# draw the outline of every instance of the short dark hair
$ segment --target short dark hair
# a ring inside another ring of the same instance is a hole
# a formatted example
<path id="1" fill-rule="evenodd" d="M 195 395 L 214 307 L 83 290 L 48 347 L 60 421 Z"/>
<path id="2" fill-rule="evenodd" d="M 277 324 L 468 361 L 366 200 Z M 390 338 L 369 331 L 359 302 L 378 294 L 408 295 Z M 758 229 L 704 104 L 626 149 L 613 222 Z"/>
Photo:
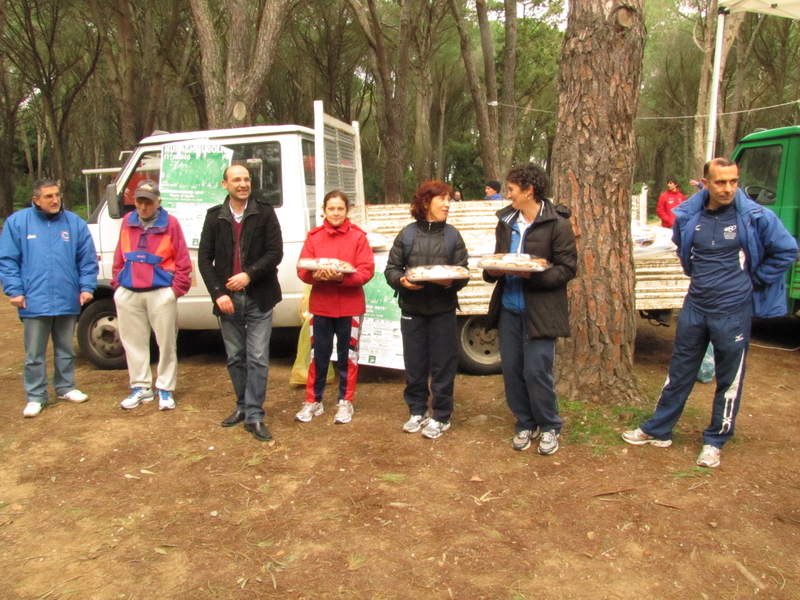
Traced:
<path id="1" fill-rule="evenodd" d="M 671 177 L 667 179 L 667 183 L 673 183 L 674 185 L 678 186 L 678 182 L 676 178 Z"/>
<path id="2" fill-rule="evenodd" d="M 414 194 L 411 205 L 411 216 L 418 222 L 424 222 L 427 217 L 427 210 L 433 197 L 446 195 L 452 197 L 453 191 L 451 186 L 439 180 L 433 180 L 422 184 Z"/>
<path id="3" fill-rule="evenodd" d="M 528 163 L 514 167 L 509 172 L 507 178 L 507 182 L 516 184 L 522 191 L 532 186 L 534 191 L 534 197 L 540 202 L 547 197 L 549 186 L 549 178 L 542 168 L 532 163 Z"/>
<path id="4" fill-rule="evenodd" d="M 33 186 L 32 195 L 34 197 L 39 197 L 41 193 L 41 189 L 45 187 L 59 187 L 58 183 L 54 179 L 44 178 L 35 182 Z"/>
<path id="5" fill-rule="evenodd" d="M 711 160 L 704 165 L 703 173 L 703 177 L 707 179 L 709 174 L 710 168 L 712 164 L 718 167 L 722 167 L 723 168 L 732 166 L 736 166 L 736 162 L 725 157 L 719 157 Z"/>
<path id="6" fill-rule="evenodd" d="M 339 190 L 333 190 L 324 195 L 323 206 L 323 211 L 327 206 L 328 201 L 333 198 L 338 198 L 344 201 L 347 211 L 350 207 L 349 197 L 343 192 Z"/>

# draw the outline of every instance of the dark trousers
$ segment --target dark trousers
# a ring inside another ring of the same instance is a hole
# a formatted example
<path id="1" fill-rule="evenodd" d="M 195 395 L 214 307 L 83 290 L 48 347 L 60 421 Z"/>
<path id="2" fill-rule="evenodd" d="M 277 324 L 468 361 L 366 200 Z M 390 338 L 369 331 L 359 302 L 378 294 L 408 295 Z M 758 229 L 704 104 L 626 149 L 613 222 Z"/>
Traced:
<path id="1" fill-rule="evenodd" d="M 641 426 L 642 431 L 657 439 L 672 439 L 672 430 L 680 417 L 696 380 L 708 343 L 712 343 L 714 350 L 716 389 L 713 401 L 711 423 L 703 433 L 703 443 L 720 448 L 733 436 L 736 416 L 739 408 L 745 372 L 745 365 L 751 330 L 751 308 L 750 303 L 736 314 L 720 317 L 709 317 L 698 312 L 685 302 L 677 323 L 674 346 L 667 380 L 663 388 L 653 417 Z"/>
<path id="2" fill-rule="evenodd" d="M 353 402 L 358 373 L 359 343 L 363 315 L 354 317 L 330 317 L 311 315 L 311 359 L 306 390 L 306 402 L 322 402 L 333 345 L 334 335 L 337 340 L 337 370 L 340 376 L 338 398 Z"/>
<path id="3" fill-rule="evenodd" d="M 445 423 L 450 421 L 454 403 L 454 381 L 458 366 L 457 323 L 455 312 L 450 312 L 432 316 L 420 316 L 403 313 L 401 323 L 406 383 L 404 398 L 412 415 L 424 415 L 428 407 L 429 396 L 432 395 L 432 417 L 437 421 Z M 430 374 L 430 390 L 428 379 Z"/>
<path id="4" fill-rule="evenodd" d="M 558 404 L 554 385 L 553 368 L 555 353 L 555 338 L 528 338 L 525 315 L 502 309 L 499 323 L 500 349 L 504 384 L 507 404 L 517 420 L 516 431 L 535 430 L 538 426 L 541 431 L 550 431 L 560 432 L 563 422 L 558 413 Z"/>

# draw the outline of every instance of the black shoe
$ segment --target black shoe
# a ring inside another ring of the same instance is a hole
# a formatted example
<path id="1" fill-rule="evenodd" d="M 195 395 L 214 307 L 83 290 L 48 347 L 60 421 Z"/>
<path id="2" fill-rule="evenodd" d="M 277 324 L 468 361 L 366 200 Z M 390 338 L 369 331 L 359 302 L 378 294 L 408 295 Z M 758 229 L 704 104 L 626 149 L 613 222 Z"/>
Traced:
<path id="1" fill-rule="evenodd" d="M 228 417 L 221 423 L 222 427 L 232 427 L 245 420 L 245 413 L 240 411 L 236 410 Z"/>
<path id="2" fill-rule="evenodd" d="M 260 441 L 268 442 L 274 440 L 268 429 L 263 422 L 257 422 L 255 423 L 247 423 L 244 425 L 244 429 L 249 432 L 252 433 L 254 438 Z"/>

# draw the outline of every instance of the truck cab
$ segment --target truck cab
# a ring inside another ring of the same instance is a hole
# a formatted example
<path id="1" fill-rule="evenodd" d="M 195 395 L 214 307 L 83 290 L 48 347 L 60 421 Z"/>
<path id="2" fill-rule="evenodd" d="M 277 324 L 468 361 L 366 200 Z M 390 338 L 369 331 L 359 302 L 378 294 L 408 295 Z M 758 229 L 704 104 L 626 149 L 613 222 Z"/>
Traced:
<path id="1" fill-rule="evenodd" d="M 161 180 L 162 152 L 165 145 L 179 143 L 217 144 L 233 151 L 233 161 L 248 165 L 252 179 L 252 199 L 273 206 L 281 226 L 284 245 L 284 257 L 278 269 L 283 299 L 274 309 L 273 322 L 274 327 L 292 327 L 301 325 L 300 310 L 303 284 L 297 276 L 295 266 L 308 231 L 321 223 L 321 200 L 327 191 L 340 188 L 352 199 L 354 213 L 363 210 L 363 185 L 361 181 L 357 124 L 348 125 L 323 114 L 321 103 L 315 103 L 315 129 L 296 125 L 266 126 L 154 135 L 143 139 L 130 155 L 113 182 L 107 187 L 103 201 L 88 221 L 97 251 L 100 269 L 98 289 L 93 302 L 84 308 L 78 323 L 78 341 L 82 352 L 97 368 L 125 368 L 125 356 L 118 334 L 111 282 L 113 258 L 122 221 L 134 209 L 133 190 L 141 179 Z M 197 251 L 200 227 L 207 206 L 199 206 L 194 218 L 180 220 L 193 263 L 192 288 L 178 303 L 178 319 L 181 329 L 217 329 L 219 324 L 212 312 L 212 302 L 197 268 Z M 226 199 L 220 171 L 218 205 Z"/>
<path id="2" fill-rule="evenodd" d="M 797 239 L 800 234 L 800 125 L 775 129 L 757 131 L 743 138 L 734 152 L 732 158 L 739 165 L 739 187 L 753 200 L 776 214 L 791 234 Z M 796 314 L 800 308 L 800 258 L 787 274 L 787 294 L 788 314 Z"/>

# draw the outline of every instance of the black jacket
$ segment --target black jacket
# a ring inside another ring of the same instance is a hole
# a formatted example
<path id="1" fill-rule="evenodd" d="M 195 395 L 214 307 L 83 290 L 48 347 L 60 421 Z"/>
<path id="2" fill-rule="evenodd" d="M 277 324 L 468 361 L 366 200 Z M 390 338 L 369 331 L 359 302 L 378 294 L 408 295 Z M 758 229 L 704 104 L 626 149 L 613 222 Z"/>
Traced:
<path id="1" fill-rule="evenodd" d="M 570 221 L 560 216 L 550 201 L 545 199 L 542 212 L 528 230 L 524 242 L 524 253 L 549 260 L 553 266 L 545 271 L 532 273 L 523 290 L 529 338 L 570 337 L 569 315 L 566 288 L 566 283 L 575 277 L 577 270 L 577 249 Z M 517 219 L 518 211 L 509 205 L 497 212 L 499 221 L 496 227 L 496 253 L 509 253 L 512 230 L 511 224 Z M 484 271 L 484 280 L 491 283 L 497 282 L 490 304 L 489 313 L 490 328 L 496 328 L 499 321 L 505 280 L 503 276 L 496 278 Z"/>
<path id="2" fill-rule="evenodd" d="M 272 309 L 282 298 L 277 272 L 277 268 L 283 257 L 283 245 L 280 225 L 272 207 L 258 202 L 250 197 L 243 217 L 240 244 L 240 255 L 242 270 L 248 274 L 251 280 L 246 289 L 247 294 L 253 298 L 262 312 Z M 213 207 L 207 211 L 198 250 L 198 268 L 214 303 L 214 315 L 221 315 L 215 300 L 230 293 L 225 284 L 233 274 L 235 234 L 229 202 L 227 197 L 223 204 Z"/>
<path id="3" fill-rule="evenodd" d="M 468 267 L 468 255 L 466 246 L 459 232 L 451 261 L 447 249 L 444 230 L 445 222 L 419 222 L 413 246 L 409 256 L 405 256 L 401 231 L 396 238 L 389 254 L 385 275 L 388 284 L 399 293 L 399 305 L 402 311 L 412 315 L 431 316 L 455 311 L 458 305 L 457 292 L 468 284 L 467 279 L 453 281 L 449 289 L 432 282 L 422 282 L 423 290 L 409 290 L 401 285 L 400 280 L 408 268 L 419 266 L 452 265 Z"/>

